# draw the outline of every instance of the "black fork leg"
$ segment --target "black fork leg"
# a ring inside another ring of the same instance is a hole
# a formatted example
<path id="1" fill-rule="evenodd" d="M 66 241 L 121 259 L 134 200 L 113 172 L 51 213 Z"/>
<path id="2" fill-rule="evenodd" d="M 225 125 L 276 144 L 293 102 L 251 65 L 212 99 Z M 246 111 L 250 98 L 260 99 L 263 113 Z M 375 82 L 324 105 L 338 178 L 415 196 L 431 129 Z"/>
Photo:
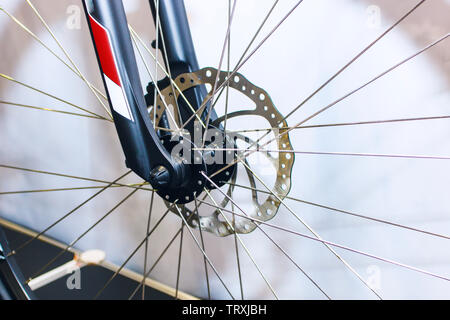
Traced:
<path id="1" fill-rule="evenodd" d="M 127 165 L 137 174 L 157 187 L 165 186 L 176 187 L 186 179 L 186 171 L 183 165 L 174 161 L 169 153 L 162 144 L 149 118 L 140 80 L 135 56 L 122 0 L 87 0 L 83 1 L 105 86 L 108 96 L 115 124 L 126 159 Z"/>
<path id="2" fill-rule="evenodd" d="M 150 5 L 155 23 L 157 15 L 156 4 L 159 3 L 159 7 L 158 14 L 162 32 L 159 33 L 160 38 L 164 40 L 165 46 L 161 45 L 162 40 L 159 42 L 159 49 L 164 52 L 165 47 L 168 62 L 172 77 L 175 78 L 180 74 L 199 70 L 199 65 L 197 59 L 188 21 L 185 6 L 183 0 L 149 0 Z M 195 110 L 200 107 L 207 93 L 206 87 L 202 85 L 187 90 L 184 94 Z M 192 114 L 192 112 L 184 100 L 179 98 L 179 104 L 182 121 L 186 121 Z M 218 118 L 213 110 L 211 117 L 211 122 Z M 204 121 L 210 106 L 208 106 L 202 116 Z M 188 131 L 191 126 L 187 126 Z"/>

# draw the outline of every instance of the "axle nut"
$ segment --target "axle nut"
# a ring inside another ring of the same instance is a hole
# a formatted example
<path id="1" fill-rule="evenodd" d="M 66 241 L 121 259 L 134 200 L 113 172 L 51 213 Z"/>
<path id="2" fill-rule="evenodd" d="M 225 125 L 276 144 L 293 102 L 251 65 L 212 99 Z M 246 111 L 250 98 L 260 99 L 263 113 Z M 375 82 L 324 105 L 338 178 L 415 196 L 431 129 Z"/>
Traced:
<path id="1" fill-rule="evenodd" d="M 150 173 L 149 181 L 153 187 L 157 188 L 160 187 L 167 187 L 170 183 L 170 174 L 166 167 L 160 165 L 160 166 L 155 167 Z"/>

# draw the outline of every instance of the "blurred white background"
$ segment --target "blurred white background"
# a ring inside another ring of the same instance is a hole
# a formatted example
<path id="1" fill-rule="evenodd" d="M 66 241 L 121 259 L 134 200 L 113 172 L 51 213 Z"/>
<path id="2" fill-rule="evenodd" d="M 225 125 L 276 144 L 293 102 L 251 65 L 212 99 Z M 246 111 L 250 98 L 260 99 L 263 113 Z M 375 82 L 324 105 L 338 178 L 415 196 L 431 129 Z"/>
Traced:
<path id="1" fill-rule="evenodd" d="M 385 0 L 305 0 L 240 71 L 250 81 L 266 90 L 281 113 L 286 115 L 305 98 L 418 2 L 414 0 L 389 1 Z M 290 196 L 446 235 L 450 232 L 450 162 L 446 160 L 371 158 L 325 155 L 297 155 L 292 174 L 293 185 Z M 114 126 L 106 121 L 76 117 L 0 104 L 0 164 L 4 164 L 112 181 L 126 171 Z M 317 124 L 450 115 L 450 44 L 448 39 L 307 123 Z M 449 277 L 450 273 L 450 245 L 446 240 L 294 202 L 288 200 L 287 204 L 325 239 Z M 450 156 L 449 119 L 439 120 L 294 130 L 291 141 L 295 150 L 310 151 Z M 288 120 L 293 125 L 449 32 L 450 2 L 442 0 L 429 0 Z M 105 113 L 84 83 L 2 12 L 0 16 L 1 73 L 99 113 Z M 295 260 L 333 299 L 377 298 L 321 244 L 270 229 L 271 234 Z M 450 286 L 448 282 L 353 253 L 336 249 L 385 299 L 450 298 Z M 145 235 L 150 193 L 141 190 L 77 244 L 80 249 L 98 248 L 106 250 L 109 261 L 121 264 Z M 80 2 L 75 0 L 54 1 L 34 0 L 35 5 L 86 77 L 97 87 L 103 88 Z M 40 231 L 96 192 L 92 190 L 0 196 L 0 216 Z M 281 299 L 320 299 L 325 297 L 263 235 L 256 231 L 242 237 Z M 217 67 L 227 27 L 228 1 L 185 0 L 200 67 Z M 231 66 L 235 65 L 274 1 L 238 0 L 231 30 Z M 51 236 L 68 244 L 130 192 L 117 187 L 104 193 L 50 232 Z M 1 168 L 0 191 L 23 190 L 100 185 L 95 183 Z M 203 297 L 207 297 L 202 256 L 189 234 L 185 231 L 180 288 L 188 293 Z M 220 239 L 208 234 L 205 238 L 207 252 L 235 296 L 240 297 L 233 237 Z M 74 108 L 6 80 L 0 78 L 0 100 L 75 112 Z M 62 57 L 62 53 L 25 1 L 13 0 L 0 3 Z M 154 39 L 154 29 L 147 2 L 143 0 L 126 0 L 129 22 L 148 44 Z M 240 252 L 245 298 L 274 298 L 242 248 Z M 181 225 L 179 218 L 171 214 L 150 239 L 150 261 L 154 261 Z M 149 277 L 175 287 L 179 245 L 178 239 Z M 257 43 L 275 26 L 296 1 L 281 0 L 258 38 Z M 307 233 L 306 229 L 282 206 L 272 223 Z M 229 298 L 213 273 L 209 271 L 214 298 Z M 142 273 L 144 255 L 142 249 L 127 266 Z M 154 224 L 166 208 L 159 199 L 152 218 Z M 150 81 L 141 63 L 141 77 L 144 84 Z M 249 123 L 236 121 L 236 128 L 247 128 Z M 140 182 L 134 175 L 126 180 L 131 183 Z M 148 55 L 148 64 L 154 65 Z"/>

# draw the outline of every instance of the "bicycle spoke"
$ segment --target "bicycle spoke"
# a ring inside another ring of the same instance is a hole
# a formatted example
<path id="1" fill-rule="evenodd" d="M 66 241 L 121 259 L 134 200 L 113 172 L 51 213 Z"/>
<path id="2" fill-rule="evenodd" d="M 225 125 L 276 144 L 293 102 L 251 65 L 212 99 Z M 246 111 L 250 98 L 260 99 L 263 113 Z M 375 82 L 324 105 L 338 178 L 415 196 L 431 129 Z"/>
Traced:
<path id="1" fill-rule="evenodd" d="M 195 214 L 197 218 L 197 220 L 200 236 L 202 250 L 206 252 L 205 246 L 202 229 L 200 221 L 200 217 L 198 209 L 199 207 L 196 194 L 195 196 L 194 194 L 195 208 Z M 205 272 L 205 277 L 207 288 L 208 296 L 208 300 L 211 300 L 211 296 L 209 278 L 207 266 L 207 262 L 205 257 L 203 257 L 204 266 Z"/>
<path id="2" fill-rule="evenodd" d="M 133 298 L 140 288 L 145 285 L 145 281 L 156 266 L 163 257 L 172 244 L 176 239 L 181 232 L 184 227 L 184 223 L 182 226 L 172 238 L 169 242 L 168 244 L 156 260 L 152 266 L 149 270 L 143 277 L 142 281 L 135 289 L 129 297 L 128 300 L 134 299 Z M 193 215 L 187 219 L 191 219 L 195 216 Z M 201 204 L 197 206 L 197 208 L 201 206 Z M 203 199 L 207 198 L 205 196 Z"/>
<path id="3" fill-rule="evenodd" d="M 65 188 L 43 189 L 28 190 L 12 191 L 0 192 L 0 196 L 3 195 L 26 194 L 29 193 L 40 193 L 53 192 L 68 191 L 85 190 L 100 189 L 106 187 L 104 186 L 93 186 L 89 187 L 79 187 Z M 127 186 L 128 187 L 136 187 L 146 185 L 148 185 L 148 183 L 144 183 L 140 184 L 135 184 Z M 108 187 L 111 188 L 122 188 L 126 186 L 116 185 L 112 185 Z"/>
<path id="4" fill-rule="evenodd" d="M 386 36 L 389 33 L 404 20 L 427 0 L 421 0 L 410 10 L 405 14 L 390 27 L 372 42 L 360 52 L 323 84 L 304 100 L 295 108 L 286 115 L 279 123 L 282 123 L 289 117 L 298 110 L 311 99 L 323 89 L 344 71 L 362 56 L 380 40 Z"/>
<path id="5" fill-rule="evenodd" d="M 316 238 L 296 231 L 291 229 L 273 224 L 253 217 L 249 217 L 244 214 L 235 213 L 235 215 L 241 217 L 250 221 L 254 223 L 258 223 L 269 227 L 305 238 L 331 246 L 355 253 L 381 261 L 417 272 L 424 274 L 450 282 L 450 278 L 445 276 L 434 273 L 418 268 L 399 262 L 379 256 L 362 251 L 342 245 L 329 241 L 321 239 Z M 199 200 L 201 202 L 212 207 L 216 208 L 216 206 L 205 201 Z M 222 208 L 222 210 L 227 212 L 232 213 L 232 211 Z"/>
<path id="6" fill-rule="evenodd" d="M 317 283 L 317 282 L 312 279 L 294 260 L 275 240 L 267 234 L 267 233 L 264 229 L 259 226 L 258 227 L 258 228 L 275 246 L 288 258 L 303 275 L 319 290 L 328 300 L 332 300 L 331 299 L 327 294 Z"/>
<path id="7" fill-rule="evenodd" d="M 159 29 L 160 25 L 159 4 L 159 0 L 152 0 L 155 4 L 156 12 L 156 25 L 155 23 L 156 31 L 156 38 L 155 61 L 158 61 L 159 47 Z M 158 93 L 157 91 L 158 87 L 157 82 L 154 81 L 155 88 L 154 89 L 154 118 L 154 124 L 156 127 L 156 110 Z M 158 65 L 159 64 L 155 63 L 155 78 L 158 79 Z"/>
<path id="8" fill-rule="evenodd" d="M 142 246 L 146 243 L 148 239 L 151 235 L 158 227 L 167 215 L 169 212 L 169 207 L 166 211 L 151 230 L 146 236 L 132 252 L 128 257 L 116 271 L 107 281 L 104 286 L 100 289 L 94 297 L 94 300 L 97 300 L 104 291 L 113 280 L 120 272 L 125 266 L 134 256 Z"/>
<path id="9" fill-rule="evenodd" d="M 71 175 L 65 174 L 46 171 L 30 169 L 28 168 L 24 168 L 13 166 L 2 164 L 0 164 L 0 168 L 3 168 L 29 172 L 56 176 L 68 178 L 72 179 L 88 181 L 102 183 L 109 184 L 112 182 L 103 180 L 90 178 Z M 113 185 L 117 186 L 133 188 L 134 189 L 140 188 L 138 189 L 149 191 L 155 191 L 152 189 L 146 188 L 139 186 L 142 185 L 148 185 L 148 183 L 147 182 L 140 184 L 123 184 L 115 182 Z"/>
<path id="10" fill-rule="evenodd" d="M 159 26 L 159 30 L 161 34 L 161 41 L 163 48 L 162 52 L 164 53 L 165 65 L 166 63 L 167 68 L 167 72 L 170 80 L 171 90 L 173 95 L 175 95 L 175 92 L 174 83 L 172 80 L 172 75 L 171 70 L 169 64 L 169 60 L 168 58 L 166 45 L 164 31 L 161 25 L 161 21 L 159 18 L 158 22 Z M 175 99 L 176 109 L 178 112 L 179 115 L 180 113 L 180 109 L 178 101 L 178 99 Z"/>
<path id="11" fill-rule="evenodd" d="M 219 90 L 225 87 L 233 77 L 246 62 L 254 55 L 274 32 L 278 29 L 303 1 L 304 0 L 299 0 L 288 12 L 281 20 L 263 39 L 249 55 L 243 59 L 241 63 L 232 71 L 227 79 L 219 86 L 216 89 L 213 93 L 214 94 Z M 183 129 L 195 116 L 202 113 L 208 102 L 211 101 L 211 96 L 205 100 L 197 111 L 189 118 L 185 122 L 181 128 Z"/>
<path id="12" fill-rule="evenodd" d="M 164 248 L 162 252 L 148 271 L 143 278 L 141 283 L 139 284 L 138 285 L 129 297 L 128 300 L 134 299 L 133 298 L 141 287 L 145 285 L 145 281 L 153 270 L 157 265 L 171 246 L 181 232 L 184 227 L 184 224 L 183 227 L 179 229 L 169 242 L 167 246 Z"/>
<path id="13" fill-rule="evenodd" d="M 287 196 L 286 199 L 317 207 L 325 209 L 335 212 L 340 213 L 351 216 L 385 224 L 417 232 L 445 239 L 450 240 L 450 236 L 415 228 L 401 224 L 390 221 L 372 217 L 340 209 L 308 201 L 300 199 Z M 245 189 L 267 194 L 271 194 L 271 192 L 237 184 L 226 182 L 229 184 Z"/>
<path id="14" fill-rule="evenodd" d="M 304 0 L 299 0 L 288 12 L 263 39 L 263 40 L 259 42 L 259 43 L 252 52 L 243 59 L 242 60 L 233 71 L 224 83 L 223 82 L 222 86 L 226 85 L 226 81 L 228 83 L 230 80 L 235 74 L 262 46 L 275 32 L 286 20 L 298 7 L 303 1 Z M 272 7 L 271 11 L 268 13 L 270 14 L 274 7 Z"/>
<path id="15" fill-rule="evenodd" d="M 272 13 L 279 1 L 280 0 L 276 0 L 269 11 L 264 18 L 262 22 L 253 36 L 251 40 L 242 54 L 235 66 L 233 70 L 235 70 L 245 57 L 248 52 L 265 24 Z M 225 89 L 226 88 L 222 88 L 218 95 L 218 97 L 214 103 L 213 104 L 212 108 L 214 108 L 215 104 L 216 104 L 223 93 Z M 230 77 L 230 73 L 228 73 L 227 77 L 229 78 Z M 227 83 L 227 88 L 229 87 L 229 83 Z M 230 70 L 229 66 L 227 70 Z M 227 127 L 225 127 L 224 132 L 226 128 Z"/>
<path id="16" fill-rule="evenodd" d="M 396 69 L 402 65 L 416 57 L 431 48 L 445 40 L 450 36 L 450 33 L 447 34 L 438 39 L 412 55 L 401 61 L 364 84 L 353 90 L 348 93 L 342 97 L 329 104 L 305 119 L 301 121 L 289 129 L 285 130 L 272 139 L 264 143 L 259 147 L 264 147 L 283 136 L 289 133 L 296 128 L 301 126 L 308 121 L 314 118 L 325 111 L 359 91 Z M 227 169 L 233 165 L 253 154 L 257 150 L 250 150 L 242 156 L 238 156 L 236 160 L 233 161 L 229 164 L 218 170 L 209 177 L 213 177 Z M 260 141 L 259 138 L 256 142 Z"/>
<path id="17" fill-rule="evenodd" d="M 243 284 L 242 279 L 241 265 L 239 256 L 239 252 L 238 241 L 236 232 L 235 230 L 234 233 L 235 251 L 236 255 L 237 265 L 239 279 L 239 283 L 241 296 L 241 300 L 244 300 Z M 233 213 L 232 217 L 233 217 L 233 225 L 234 231 L 235 229 L 235 223 L 234 206 L 235 205 L 231 204 Z"/>
<path id="18" fill-rule="evenodd" d="M 405 118 L 397 119 L 380 120 L 366 121 L 348 122 L 338 123 L 332 123 L 324 124 L 310 125 L 294 127 L 282 127 L 285 129 L 291 129 L 289 128 L 298 129 L 324 128 L 334 127 L 349 126 L 367 125 L 376 124 L 381 124 L 403 122 L 410 122 L 432 120 L 437 120 L 450 119 L 450 116 L 432 116 L 428 117 Z M 272 130 L 277 130 L 280 128 L 273 128 L 269 129 L 265 128 L 256 129 L 236 130 L 228 131 L 228 133 L 239 133 L 260 132 L 264 132 Z"/>
<path id="19" fill-rule="evenodd" d="M 0 104 L 12 106 L 25 108 L 30 109 L 45 111 L 64 114 L 69 115 L 81 117 L 85 117 L 95 119 L 104 120 L 112 122 L 114 121 L 104 118 L 103 118 L 96 116 L 70 112 L 66 111 L 53 109 L 45 107 L 31 106 L 31 105 L 16 103 L 5 101 L 0 101 Z"/>
<path id="20" fill-rule="evenodd" d="M 71 57 L 62 45 L 53 32 L 47 23 L 34 6 L 31 2 L 30 0 L 25 0 L 32 9 L 35 14 L 44 26 L 45 28 L 54 40 L 71 64 L 76 70 L 78 74 L 88 87 L 95 96 L 98 101 L 101 105 L 112 121 L 113 118 L 111 113 L 108 109 L 104 102 L 102 101 L 97 93 L 92 86 L 81 72 Z"/>
<path id="21" fill-rule="evenodd" d="M 174 205 L 184 223 L 184 225 L 188 230 L 191 236 L 196 244 L 198 248 L 201 252 L 216 275 L 232 299 L 235 300 L 233 295 L 232 295 L 230 291 L 223 281 L 214 265 L 212 263 L 210 259 L 202 248 L 197 239 L 193 233 L 186 220 L 178 207 L 179 206 Z"/>
<path id="22" fill-rule="evenodd" d="M 268 149 L 254 149 L 222 148 L 193 148 L 193 150 L 200 151 L 238 151 L 236 152 L 253 151 L 263 153 L 281 153 L 309 155 L 329 155 L 346 156 L 367 157 L 390 158 L 396 158 L 419 159 L 447 160 L 450 160 L 450 156 L 438 156 L 416 155 L 390 154 L 361 153 L 328 152 L 310 151 L 290 150 Z"/>
<path id="23" fill-rule="evenodd" d="M 145 276 L 147 268 L 148 252 L 148 239 L 147 237 L 145 242 L 144 261 L 143 278 L 142 283 L 143 287 L 142 288 L 142 300 L 146 299 L 145 298 Z M 153 190 L 151 197 L 147 224 L 146 235 L 148 235 L 150 231 L 151 218 L 153 209 L 154 197 L 155 193 Z"/>
<path id="24" fill-rule="evenodd" d="M 275 0 L 274 4 L 272 6 L 269 11 L 266 15 L 253 36 L 252 39 L 245 49 L 235 66 L 233 70 L 237 68 L 237 67 L 242 61 L 245 57 L 245 56 L 250 49 L 253 44 L 264 26 L 275 8 L 280 0 Z M 217 98 L 212 107 L 213 108 L 218 101 L 225 89 L 226 88 L 222 88 L 217 96 Z M 229 79 L 230 75 L 229 71 L 227 76 Z M 227 88 L 229 87 L 229 83 L 227 83 Z M 228 67 L 228 70 L 230 70 L 230 67 Z M 226 128 L 227 127 L 225 127 L 224 132 Z"/>
<path id="25" fill-rule="evenodd" d="M 290 213 L 303 225 L 318 239 L 321 239 L 320 235 L 315 231 L 288 206 L 279 196 L 272 191 L 270 189 L 258 175 L 256 175 L 252 169 L 243 161 L 241 162 L 253 175 L 261 184 L 263 184 L 266 189 L 270 191 L 272 196 L 273 196 L 286 208 L 287 208 Z M 380 295 L 376 292 L 352 266 L 345 260 L 332 248 L 325 243 L 325 247 L 339 260 L 346 266 L 348 270 L 352 272 L 362 283 L 380 299 L 382 299 Z M 243 212 L 238 205 L 234 202 L 235 206 Z M 207 178 L 212 184 L 211 179 Z M 203 176 L 207 177 L 206 175 Z"/>
<path id="26" fill-rule="evenodd" d="M 226 33 L 221 52 L 219 64 L 217 70 L 221 70 L 222 63 L 225 56 L 225 51 L 227 47 L 227 43 L 229 43 L 230 38 L 229 40 L 231 30 L 231 26 L 236 6 L 237 0 L 233 0 L 233 6 L 231 10 L 231 15 L 229 16 L 228 25 Z M 217 86 L 219 78 L 220 73 L 218 72 L 217 71 L 216 77 L 214 81 L 214 86 L 213 86 L 211 98 L 208 98 L 213 104 L 214 100 Z M 206 129 L 208 129 L 211 115 L 213 108 L 212 106 L 208 111 L 206 119 Z M 207 136 L 208 130 L 205 130 L 205 134 L 204 132 L 202 147 L 203 147 Z"/>
<path id="27" fill-rule="evenodd" d="M 181 262 L 182 256 L 183 240 L 184 228 L 181 228 L 180 241 L 179 251 L 178 262 L 177 272 L 176 283 L 175 299 L 178 299 L 179 285 L 180 278 Z M 181 226 L 183 226 L 183 222 L 181 222 Z"/>
<path id="28" fill-rule="evenodd" d="M 130 31 L 142 46 L 151 56 L 155 63 L 159 66 L 161 70 L 163 70 L 165 74 L 169 79 L 171 83 L 171 85 L 175 87 L 179 94 L 183 99 L 194 114 L 201 125 L 205 128 L 205 125 L 190 103 L 176 83 L 171 77 L 170 75 L 160 63 L 145 43 L 139 36 L 133 28 L 129 24 L 129 27 Z M 179 129 L 183 129 L 183 125 L 182 127 Z"/>
<path id="29" fill-rule="evenodd" d="M 231 12 L 231 0 L 228 0 L 228 29 L 229 29 L 226 42 L 227 48 L 227 77 L 229 77 L 230 71 L 230 65 L 231 43 L 231 17 L 232 19 Z M 230 88 L 229 81 L 226 86 L 226 93 L 225 110 L 224 127 L 223 131 L 226 132 L 227 122 L 228 118 L 229 96 L 229 90 Z M 212 108 L 214 108 L 215 102 L 216 104 L 220 97 L 220 94 L 214 103 L 214 100 Z"/>
<path id="30" fill-rule="evenodd" d="M 240 65 L 253 44 L 257 37 L 260 33 L 265 24 L 275 8 L 279 2 L 279 0 L 276 0 L 268 12 L 265 16 L 262 22 L 259 26 L 257 30 L 238 61 L 234 69 L 237 69 L 239 65 Z M 301 1 L 294 7 L 294 9 L 299 5 Z M 288 14 L 290 15 L 290 11 Z"/>
<path id="31" fill-rule="evenodd" d="M 257 175 L 255 173 L 244 161 L 240 161 L 253 175 L 267 190 L 271 192 L 271 195 L 275 197 L 287 210 L 303 225 L 318 239 L 321 239 L 321 236 L 310 226 L 293 211 L 278 195 L 273 192 L 261 178 Z M 345 260 L 334 250 L 330 246 L 324 245 L 329 249 L 331 253 L 335 255 L 337 259 L 341 261 L 347 268 L 349 270 L 371 291 L 380 299 L 383 298 L 377 293 L 375 289 L 371 287 L 361 275 Z"/>
<path id="32" fill-rule="evenodd" d="M 401 61 L 380 74 L 370 80 L 362 85 L 351 91 L 342 97 L 336 100 L 318 111 L 312 115 L 303 120 L 293 127 L 297 127 L 314 118 L 325 111 L 354 94 L 358 92 L 371 84 L 381 78 L 388 74 L 399 67 L 431 48 L 445 40 L 450 36 L 450 33 L 448 33 L 437 40 L 428 45 L 417 52 Z M 288 130 L 282 133 L 286 134 L 291 130 Z"/>
<path id="33" fill-rule="evenodd" d="M 236 232 L 233 225 L 231 224 L 229 220 L 223 212 L 222 210 L 211 195 L 210 195 L 209 191 L 205 188 L 204 190 L 208 195 L 211 200 L 217 207 L 219 212 L 233 232 L 236 236 L 241 245 L 244 249 L 252 262 L 263 279 L 269 289 L 277 300 L 279 299 L 274 289 L 256 262 L 254 258 L 248 249 L 245 245 L 240 237 Z M 205 177 L 206 177 L 206 174 L 202 173 Z M 212 182 L 212 180 L 209 181 Z"/>
<path id="34" fill-rule="evenodd" d="M 0 6 L 0 11 L 2 11 L 13 21 L 27 33 L 34 39 L 43 47 L 48 51 L 78 77 L 83 80 L 83 79 L 82 75 L 65 61 L 53 50 L 48 46 L 35 34 L 19 20 L 13 15 L 5 9 L 1 7 Z M 88 85 L 105 100 L 107 100 L 107 96 L 103 93 L 97 88 L 89 82 L 87 82 Z"/>
<path id="35" fill-rule="evenodd" d="M 27 88 L 44 95 L 63 103 L 64 103 L 75 108 L 83 111 L 102 119 L 107 120 L 109 120 L 108 119 L 94 112 L 90 111 L 86 109 L 54 95 L 34 87 L 23 82 L 17 80 L 10 76 L 0 73 L 0 77 Z"/>
<path id="36" fill-rule="evenodd" d="M 66 252 L 67 252 L 88 233 L 104 220 L 112 213 L 122 204 L 138 191 L 141 188 L 137 188 L 129 193 L 129 194 L 116 204 L 115 206 L 99 219 L 85 231 L 78 237 L 62 250 L 53 258 L 33 275 L 30 279 L 28 279 L 26 283 L 28 283 L 30 280 L 43 272 L 54 262 Z"/>
<path id="37" fill-rule="evenodd" d="M 115 183 L 125 177 L 132 172 L 131 171 L 131 170 L 126 173 L 122 175 L 114 181 L 109 184 L 90 197 L 89 198 L 78 205 L 73 209 L 53 223 L 48 227 L 42 231 L 37 234 L 33 237 L 26 241 L 15 249 L 11 251 L 10 255 L 16 254 L 19 251 L 46 233 L 51 229 L 71 215 L 82 207 L 96 197 L 112 186 Z"/>
<path id="38" fill-rule="evenodd" d="M 276 246 L 303 274 L 328 298 L 326 299 L 332 300 L 319 285 L 296 263 L 293 259 L 279 244 L 274 241 L 272 237 L 270 237 L 268 233 L 263 230 L 259 225 L 256 225 L 257 228 Z M 234 209 L 235 201 L 228 195 L 220 189 L 218 189 L 222 195 L 226 197 L 227 199 L 231 201 L 232 206 L 233 218 L 234 216 Z M 217 204 L 212 197 L 210 197 L 211 199 L 217 207 L 220 212 L 221 210 Z M 248 216 L 245 212 L 241 210 L 244 214 L 248 217 Z M 235 236 L 237 236 L 236 232 L 234 232 Z"/>
<path id="39" fill-rule="evenodd" d="M 134 35 L 132 35 L 132 39 L 134 44 L 145 67 L 151 79 L 155 86 L 155 89 L 160 96 L 162 97 L 161 100 L 163 103 L 165 107 L 165 109 L 171 118 L 171 119 L 176 127 L 177 131 L 179 130 L 178 124 L 180 120 L 177 121 L 175 118 L 167 104 L 157 84 L 157 81 L 153 76 L 148 65 L 145 60 Z M 154 116 L 154 126 L 156 126 L 156 119 Z M 155 110 L 157 109 L 153 108 L 154 112 L 157 111 Z M 178 112 L 177 117 L 179 119 L 179 114 Z M 154 106 L 156 106 L 156 102 L 155 101 Z M 156 76 L 157 78 L 157 73 Z"/>

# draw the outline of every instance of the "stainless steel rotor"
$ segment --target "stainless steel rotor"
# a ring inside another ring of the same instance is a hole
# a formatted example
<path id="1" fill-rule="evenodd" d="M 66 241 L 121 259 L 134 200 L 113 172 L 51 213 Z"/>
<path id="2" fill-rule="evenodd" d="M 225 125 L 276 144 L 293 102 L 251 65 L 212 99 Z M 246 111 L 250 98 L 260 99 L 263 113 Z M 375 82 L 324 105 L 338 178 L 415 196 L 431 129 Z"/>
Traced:
<path id="1" fill-rule="evenodd" d="M 262 152 L 276 171 L 275 181 L 271 190 L 266 190 L 264 202 L 260 202 L 261 193 L 256 191 L 256 183 L 254 173 L 248 162 L 244 158 L 238 167 L 229 178 L 229 183 L 221 188 L 232 199 L 238 170 L 246 170 L 252 196 L 253 210 L 244 213 L 249 217 L 264 221 L 272 219 L 277 213 L 282 200 L 288 195 L 291 187 L 291 172 L 294 161 L 294 153 L 288 152 L 293 150 L 290 141 L 289 134 L 280 135 L 287 130 L 287 123 L 282 115 L 276 108 L 267 92 L 248 81 L 243 75 L 236 73 L 229 82 L 229 87 L 245 95 L 255 103 L 256 108 L 252 110 L 242 110 L 228 113 L 226 118 L 231 119 L 244 116 L 258 116 L 263 118 L 268 122 L 267 133 L 276 136 L 277 152 Z M 152 120 L 156 120 L 157 127 L 167 106 L 172 107 L 177 105 L 177 100 L 183 92 L 195 86 L 209 84 L 212 88 L 221 86 L 227 80 L 228 72 L 208 67 L 194 72 L 179 75 L 172 84 L 161 90 L 161 95 L 158 95 L 156 109 L 152 106 L 149 113 Z M 189 209 L 187 205 L 177 205 L 191 227 L 198 228 L 198 220 L 203 230 L 219 236 L 226 236 L 232 234 L 234 228 L 237 233 L 250 233 L 258 226 L 246 218 L 235 216 L 234 225 L 230 226 L 227 222 L 219 218 L 221 214 L 225 214 L 231 209 L 222 210 L 211 207 L 210 215 L 201 215 L 195 210 Z M 252 149 L 260 147 L 261 142 L 253 140 L 241 133 L 232 132 L 234 138 L 247 142 Z M 223 196 L 223 200 L 217 203 L 220 208 L 230 207 L 230 200 Z M 225 120 L 225 115 L 219 117 L 211 124 L 217 127 Z M 179 216 L 179 212 L 168 201 L 166 206 L 171 207 L 171 211 Z M 208 100 L 213 94 L 211 89 L 204 102 Z M 179 115 L 175 114 L 173 119 L 179 119 Z M 172 112 L 176 114 L 176 108 L 172 108 Z M 238 160 L 242 153 L 238 151 Z M 242 212 L 234 211 L 241 214 Z"/>

